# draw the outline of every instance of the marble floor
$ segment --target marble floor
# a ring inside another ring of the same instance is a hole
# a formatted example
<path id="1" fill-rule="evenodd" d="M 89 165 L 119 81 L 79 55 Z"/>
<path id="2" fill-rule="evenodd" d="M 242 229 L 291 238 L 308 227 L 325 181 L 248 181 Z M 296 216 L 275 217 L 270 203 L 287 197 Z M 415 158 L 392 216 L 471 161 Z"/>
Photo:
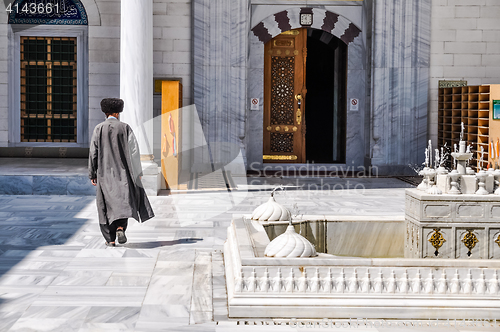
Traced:
<path id="1" fill-rule="evenodd" d="M 127 234 L 129 243 L 112 248 L 106 247 L 99 230 L 94 198 L 90 196 L 0 196 L 0 331 L 231 331 L 235 330 L 258 331 L 297 331 L 307 328 L 308 321 L 298 326 L 289 321 L 271 320 L 244 321 L 228 319 L 222 250 L 227 228 L 233 214 L 249 214 L 257 206 L 268 199 L 270 189 L 280 184 L 297 186 L 276 193 L 276 200 L 291 208 L 296 203 L 296 212 L 306 214 L 352 214 L 402 215 L 404 211 L 404 189 L 411 186 L 396 179 L 323 179 L 330 187 L 320 185 L 322 179 L 281 179 L 249 178 L 248 185 L 235 191 L 191 192 L 150 198 L 156 214 L 155 218 L 143 224 L 131 220 Z M 396 327 L 375 321 L 372 327 L 357 325 L 364 331 L 407 331 L 408 327 Z M 335 326 L 322 324 L 320 330 L 351 330 L 354 326 L 347 321 L 337 321 Z M 443 324 L 439 331 L 481 331 L 485 329 L 470 327 L 447 327 Z M 436 331 L 436 327 L 426 326 L 427 322 L 421 322 L 422 326 L 414 331 Z"/>

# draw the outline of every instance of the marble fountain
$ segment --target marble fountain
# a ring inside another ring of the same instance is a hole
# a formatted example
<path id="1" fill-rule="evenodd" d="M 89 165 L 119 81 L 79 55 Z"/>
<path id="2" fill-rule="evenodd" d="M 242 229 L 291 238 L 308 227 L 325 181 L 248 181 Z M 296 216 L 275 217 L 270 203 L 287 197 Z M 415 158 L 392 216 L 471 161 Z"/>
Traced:
<path id="1" fill-rule="evenodd" d="M 343 319 L 347 318 L 410 319 L 497 319 L 500 315 L 500 287 L 499 283 L 500 253 L 500 170 L 492 170 L 473 172 L 467 168 L 467 160 L 472 156 L 462 139 L 452 154 L 455 161 L 454 171 L 449 172 L 442 166 L 446 154 L 437 150 L 433 166 L 431 147 L 427 148 L 425 168 L 421 171 L 424 179 L 417 189 L 406 189 L 405 218 L 345 216 L 309 216 L 293 217 L 287 208 L 275 201 L 273 196 L 250 215 L 234 216 L 228 234 L 224 252 L 229 312 L 231 318 Z"/>

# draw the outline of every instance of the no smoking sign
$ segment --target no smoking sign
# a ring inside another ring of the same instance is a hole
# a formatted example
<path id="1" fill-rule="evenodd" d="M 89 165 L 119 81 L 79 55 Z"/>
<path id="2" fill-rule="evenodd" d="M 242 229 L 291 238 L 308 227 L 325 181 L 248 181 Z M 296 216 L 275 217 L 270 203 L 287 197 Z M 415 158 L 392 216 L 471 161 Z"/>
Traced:
<path id="1" fill-rule="evenodd" d="M 357 98 L 351 98 L 350 101 L 350 111 L 358 111 L 359 109 L 359 99 Z"/>
<path id="2" fill-rule="evenodd" d="M 259 109 L 259 102 L 260 102 L 259 98 L 251 98 L 251 110 L 253 110 L 258 111 Z"/>

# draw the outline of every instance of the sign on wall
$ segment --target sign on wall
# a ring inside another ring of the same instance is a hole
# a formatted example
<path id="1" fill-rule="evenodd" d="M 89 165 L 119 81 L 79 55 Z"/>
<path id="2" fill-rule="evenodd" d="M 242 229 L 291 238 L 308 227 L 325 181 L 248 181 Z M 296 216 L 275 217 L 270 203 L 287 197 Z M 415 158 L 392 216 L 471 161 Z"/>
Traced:
<path id="1" fill-rule="evenodd" d="M 250 109 L 254 111 L 258 111 L 259 109 L 259 102 L 260 102 L 259 98 L 251 98 L 251 107 Z"/>
<path id="2" fill-rule="evenodd" d="M 359 109 L 359 99 L 357 98 L 351 98 L 350 101 L 350 111 L 358 111 Z"/>

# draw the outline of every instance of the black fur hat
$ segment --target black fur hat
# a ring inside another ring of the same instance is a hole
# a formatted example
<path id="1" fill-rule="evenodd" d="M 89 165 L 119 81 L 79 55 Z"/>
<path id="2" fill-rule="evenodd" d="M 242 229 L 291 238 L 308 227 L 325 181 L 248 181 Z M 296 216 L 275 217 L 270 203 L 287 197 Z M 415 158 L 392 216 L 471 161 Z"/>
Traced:
<path id="1" fill-rule="evenodd" d="M 106 114 L 121 113 L 123 110 L 124 106 L 124 102 L 122 99 L 118 98 L 104 98 L 106 99 L 102 99 L 100 104 L 102 112 Z"/>

